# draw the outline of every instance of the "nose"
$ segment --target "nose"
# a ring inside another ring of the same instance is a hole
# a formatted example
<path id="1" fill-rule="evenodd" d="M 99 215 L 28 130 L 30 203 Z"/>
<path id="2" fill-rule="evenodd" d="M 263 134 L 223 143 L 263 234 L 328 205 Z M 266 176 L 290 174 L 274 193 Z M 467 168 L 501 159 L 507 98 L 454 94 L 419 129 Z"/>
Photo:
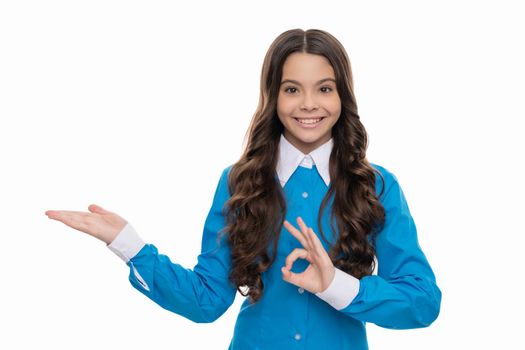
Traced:
<path id="1" fill-rule="evenodd" d="M 310 110 L 315 110 L 319 108 L 316 102 L 311 93 L 305 93 L 300 105 L 300 109 L 309 111 Z"/>

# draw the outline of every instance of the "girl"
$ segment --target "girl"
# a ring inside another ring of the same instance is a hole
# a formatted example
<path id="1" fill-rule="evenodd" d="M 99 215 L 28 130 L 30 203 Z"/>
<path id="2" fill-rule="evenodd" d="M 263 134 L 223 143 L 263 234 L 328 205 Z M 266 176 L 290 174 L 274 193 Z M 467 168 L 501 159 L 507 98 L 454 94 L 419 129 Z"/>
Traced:
<path id="1" fill-rule="evenodd" d="M 89 212 L 47 211 L 48 217 L 100 239 L 130 267 L 129 280 L 135 288 L 161 306 L 195 322 L 212 322 L 222 315 L 233 302 L 237 290 L 246 297 L 238 315 L 229 349 L 368 349 L 365 322 L 372 322 L 382 327 L 402 329 L 428 326 L 437 318 L 440 309 L 441 295 L 432 270 L 418 243 L 416 228 L 402 190 L 395 175 L 383 167 L 369 162 L 366 157 L 367 135 L 358 115 L 350 63 L 344 48 L 336 38 L 324 31 L 295 29 L 284 32 L 275 39 L 265 57 L 262 69 L 260 99 L 247 133 L 247 142 L 241 158 L 222 172 L 203 231 L 202 249 L 193 271 L 173 262 L 152 244 L 146 244 L 128 222 L 119 216 L 96 205 L 89 205 Z"/>

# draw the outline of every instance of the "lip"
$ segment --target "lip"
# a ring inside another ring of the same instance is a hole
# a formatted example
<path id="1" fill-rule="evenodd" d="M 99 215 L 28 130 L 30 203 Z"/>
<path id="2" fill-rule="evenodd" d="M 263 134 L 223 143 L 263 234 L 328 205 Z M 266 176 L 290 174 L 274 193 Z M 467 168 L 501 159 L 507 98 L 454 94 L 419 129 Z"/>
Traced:
<path id="1" fill-rule="evenodd" d="M 326 116 L 324 115 L 319 115 L 317 116 L 300 117 L 293 117 L 291 118 L 298 119 L 311 119 L 326 118 Z"/>
<path id="2" fill-rule="evenodd" d="M 299 125 L 301 127 L 307 129 L 311 129 L 315 128 L 321 124 L 323 123 L 323 122 L 326 118 L 326 116 L 312 116 L 310 117 L 305 118 L 291 117 L 294 119 L 295 123 Z M 319 119 L 320 117 L 321 119 L 319 122 L 311 124 L 305 124 L 300 122 L 299 120 L 308 119 Z"/>

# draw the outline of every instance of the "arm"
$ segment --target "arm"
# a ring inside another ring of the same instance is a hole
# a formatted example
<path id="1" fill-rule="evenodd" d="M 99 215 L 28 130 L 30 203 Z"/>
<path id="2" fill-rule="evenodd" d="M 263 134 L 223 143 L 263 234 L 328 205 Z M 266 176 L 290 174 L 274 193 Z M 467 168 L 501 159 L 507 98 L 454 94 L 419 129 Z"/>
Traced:
<path id="1" fill-rule="evenodd" d="M 360 281 L 345 272 L 338 271 L 330 287 L 319 296 L 326 300 L 340 311 L 345 314 L 365 322 L 371 322 L 386 328 L 401 329 L 425 327 L 431 324 L 437 317 L 439 313 L 441 300 L 441 292 L 436 283 L 434 274 L 425 256 L 418 243 L 416 227 L 403 192 L 395 176 L 385 171 L 385 191 L 382 201 L 385 211 L 386 218 L 385 225 L 377 237 L 376 244 L 376 251 L 378 266 L 378 275 L 364 276 Z M 336 286 L 356 291 L 357 295 L 336 290 Z"/>
<path id="2" fill-rule="evenodd" d="M 192 270 L 172 262 L 166 255 L 160 254 L 155 246 L 151 244 L 144 244 L 131 225 L 127 224 L 115 239 L 108 247 L 125 261 L 130 268 L 129 280 L 135 288 L 162 307 L 196 322 L 212 322 L 221 316 L 235 300 L 236 288 L 227 280 L 230 268 L 230 251 L 229 246 L 224 235 L 218 247 L 217 240 L 218 232 L 225 227 L 225 221 L 222 212 L 222 208 L 229 196 L 227 182 L 228 169 L 224 169 L 214 196 L 213 202 L 204 226 L 201 251 L 197 263 Z"/>
<path id="3" fill-rule="evenodd" d="M 282 267 L 283 279 L 313 293 L 337 310 L 350 317 L 366 322 L 371 322 L 386 328 L 415 328 L 428 326 L 437 318 L 440 308 L 441 292 L 437 286 L 433 272 L 425 256 L 418 243 L 416 227 L 409 210 L 407 202 L 396 178 L 393 174 L 382 168 L 382 172 L 385 179 L 385 190 L 381 201 L 385 210 L 385 224 L 378 234 L 375 244 L 378 267 L 378 274 L 364 277 L 360 280 L 334 266 L 318 236 L 298 217 L 299 230 L 285 220 L 284 225 L 300 242 L 303 247 L 294 249 L 286 259 L 286 266 Z M 293 262 L 299 258 L 306 259 L 310 264 L 302 273 L 290 272 Z M 376 180 L 376 192 L 380 194 L 379 187 L 379 178 Z"/>

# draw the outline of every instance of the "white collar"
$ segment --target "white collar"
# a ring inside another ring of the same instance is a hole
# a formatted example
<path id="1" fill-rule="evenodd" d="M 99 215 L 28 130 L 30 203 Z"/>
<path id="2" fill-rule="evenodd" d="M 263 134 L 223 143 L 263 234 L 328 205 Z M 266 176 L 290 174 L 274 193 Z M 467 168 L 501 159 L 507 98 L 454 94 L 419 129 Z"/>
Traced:
<path id="1" fill-rule="evenodd" d="M 329 167 L 329 160 L 333 145 L 333 140 L 332 138 L 328 141 L 314 150 L 308 155 L 304 154 L 294 146 L 281 134 L 279 145 L 278 159 L 276 169 L 280 182 L 283 187 L 299 165 L 308 168 L 312 168 L 313 164 L 315 164 L 320 175 L 327 186 L 330 184 Z"/>

